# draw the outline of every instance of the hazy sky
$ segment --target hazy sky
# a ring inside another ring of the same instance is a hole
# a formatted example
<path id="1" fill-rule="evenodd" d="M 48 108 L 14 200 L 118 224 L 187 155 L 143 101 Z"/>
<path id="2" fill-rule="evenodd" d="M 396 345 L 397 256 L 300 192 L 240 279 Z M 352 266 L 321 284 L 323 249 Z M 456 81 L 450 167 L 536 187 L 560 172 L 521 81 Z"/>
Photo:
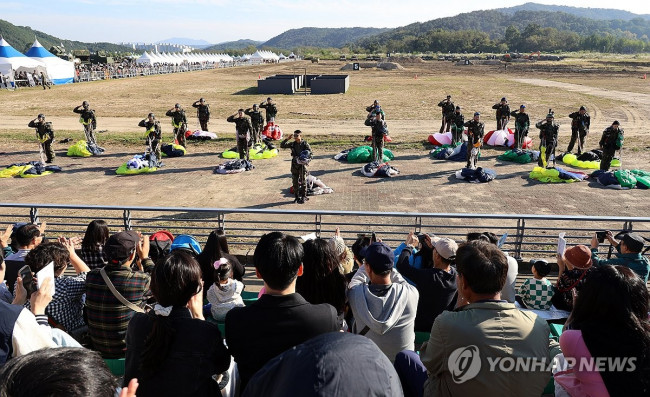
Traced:
<path id="1" fill-rule="evenodd" d="M 309 26 L 320 27 L 395 27 L 481 9 L 506 7 L 523 4 L 526 0 L 501 0 L 490 4 L 479 0 L 450 1 L 380 0 L 323 0 L 319 1 L 281 0 L 108 0 L 32 0 L 28 1 L 0 0 L 0 18 L 17 25 L 27 26 L 66 39 L 90 42 L 100 41 L 119 42 L 153 42 L 172 37 L 185 37 L 206 40 L 213 43 L 246 38 L 264 41 L 289 29 Z M 617 8 L 640 14 L 650 14 L 650 2 L 637 0 L 591 0 L 588 5 L 595 8 Z M 567 0 L 537 0 L 536 3 L 585 6 L 585 1 Z"/>

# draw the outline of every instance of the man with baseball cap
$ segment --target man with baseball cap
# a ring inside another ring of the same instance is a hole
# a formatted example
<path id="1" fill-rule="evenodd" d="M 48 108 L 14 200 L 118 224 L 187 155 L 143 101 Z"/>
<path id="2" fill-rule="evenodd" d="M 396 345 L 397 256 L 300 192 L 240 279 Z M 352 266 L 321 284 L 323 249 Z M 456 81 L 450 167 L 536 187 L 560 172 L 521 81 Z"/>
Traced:
<path id="1" fill-rule="evenodd" d="M 607 231 L 606 236 L 611 245 L 616 248 L 615 258 L 605 259 L 601 259 L 597 256 L 599 243 L 596 234 L 592 237 L 591 246 L 592 260 L 594 266 L 612 265 L 620 265 L 628 267 L 647 283 L 650 270 L 650 263 L 647 258 L 643 256 L 642 252 L 644 248 L 644 238 L 636 233 L 630 232 L 624 232 L 617 234 L 616 239 L 611 231 Z"/>
<path id="2" fill-rule="evenodd" d="M 415 324 L 415 331 L 422 332 L 430 332 L 431 328 L 436 317 L 445 310 L 453 310 L 456 304 L 457 294 L 456 278 L 457 274 L 453 265 L 458 245 L 453 239 L 434 237 L 422 233 L 422 243 L 417 235 L 412 232 L 406 238 L 406 246 L 401 252 L 397 261 L 396 268 L 402 275 L 413 283 L 418 290 L 420 298 L 418 302 Z M 429 264 L 420 269 L 415 268 L 409 264 L 409 257 L 415 253 L 416 249 L 420 244 L 425 244 L 433 250 L 432 256 L 433 262 L 423 261 L 423 263 Z"/>
<path id="3" fill-rule="evenodd" d="M 150 270 L 154 265 L 149 256 L 149 239 L 139 233 L 132 231 L 123 231 L 110 236 L 103 249 L 109 263 L 104 268 L 91 270 L 86 277 L 86 303 L 89 331 L 93 346 L 105 358 L 124 358 L 126 348 L 125 339 L 128 323 L 135 312 L 119 300 L 117 295 L 113 293 L 103 278 L 101 273 L 103 269 L 117 293 L 136 306 L 142 306 L 149 297 L 150 275 L 144 270 Z M 134 271 L 131 267 L 135 260 L 138 270 Z"/>
<path id="4" fill-rule="evenodd" d="M 352 332 L 365 336 L 374 341 L 381 350 L 392 362 L 401 350 L 414 350 L 415 333 L 414 327 L 419 294 L 416 288 L 408 283 L 393 267 L 394 257 L 392 249 L 382 242 L 375 242 L 362 250 L 361 254 L 364 258 L 364 263 L 357 271 L 350 282 L 347 295 L 354 318 Z"/>

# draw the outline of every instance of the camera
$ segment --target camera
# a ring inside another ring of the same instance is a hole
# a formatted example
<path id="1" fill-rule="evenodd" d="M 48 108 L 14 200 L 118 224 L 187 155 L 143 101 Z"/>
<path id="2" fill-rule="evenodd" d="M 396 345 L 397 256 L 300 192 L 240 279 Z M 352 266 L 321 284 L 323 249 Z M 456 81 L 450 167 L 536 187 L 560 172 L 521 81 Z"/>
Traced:
<path id="1" fill-rule="evenodd" d="M 606 237 L 607 233 L 607 231 L 597 231 L 596 234 L 597 239 L 599 243 L 604 243 L 604 241 Z"/>

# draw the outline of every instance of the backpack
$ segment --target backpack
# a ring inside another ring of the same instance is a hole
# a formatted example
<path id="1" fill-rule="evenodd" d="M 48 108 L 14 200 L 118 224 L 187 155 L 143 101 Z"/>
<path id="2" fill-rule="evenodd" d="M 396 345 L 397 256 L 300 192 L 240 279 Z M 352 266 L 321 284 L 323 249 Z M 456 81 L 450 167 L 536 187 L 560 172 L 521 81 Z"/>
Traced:
<path id="1" fill-rule="evenodd" d="M 160 258 L 161 258 L 169 253 L 171 249 L 172 243 L 174 239 L 173 235 L 169 231 L 165 230 L 161 230 L 154 233 L 149 237 L 150 243 L 150 255 L 151 259 L 155 262 Z"/>
<path id="2" fill-rule="evenodd" d="M 195 255 L 195 256 L 201 253 L 202 249 L 198 241 L 192 236 L 183 234 L 184 235 L 178 235 L 172 242 L 170 250 L 172 251 L 178 249 L 183 249 Z"/>

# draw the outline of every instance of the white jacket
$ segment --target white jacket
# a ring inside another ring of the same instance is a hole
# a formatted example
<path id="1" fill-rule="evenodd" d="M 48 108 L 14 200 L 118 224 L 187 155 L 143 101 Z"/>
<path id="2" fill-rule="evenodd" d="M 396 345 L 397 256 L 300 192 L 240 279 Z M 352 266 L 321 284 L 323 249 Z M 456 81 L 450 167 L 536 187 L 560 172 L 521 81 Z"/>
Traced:
<path id="1" fill-rule="evenodd" d="M 218 281 L 213 284 L 209 289 L 207 293 L 207 298 L 211 305 L 211 311 L 212 315 L 216 320 L 223 321 L 225 318 L 227 312 L 234 307 L 241 307 L 245 306 L 241 297 L 241 293 L 244 287 L 243 283 L 237 280 L 229 279 L 227 284 L 221 284 L 217 285 Z"/>

